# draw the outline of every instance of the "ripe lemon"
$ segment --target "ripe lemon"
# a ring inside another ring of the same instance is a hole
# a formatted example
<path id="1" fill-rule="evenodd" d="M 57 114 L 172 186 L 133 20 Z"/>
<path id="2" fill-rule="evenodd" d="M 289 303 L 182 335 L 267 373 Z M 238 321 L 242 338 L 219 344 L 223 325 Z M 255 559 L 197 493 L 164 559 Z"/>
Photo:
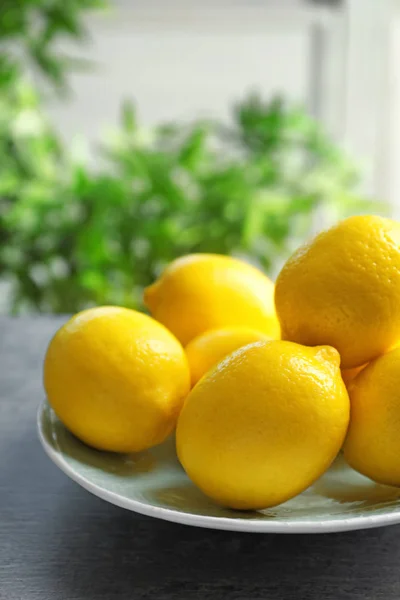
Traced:
<path id="1" fill-rule="evenodd" d="M 346 433 L 349 419 L 349 401 L 346 389 L 340 375 L 339 355 L 335 349 L 328 347 L 309 348 L 285 341 L 258 342 L 240 349 L 230 355 L 204 376 L 188 395 L 178 421 L 176 436 L 178 457 L 189 477 L 206 494 L 220 504 L 237 509 L 260 509 L 276 505 L 293 497 L 305 489 L 326 470 L 339 452 Z"/>
<path id="2" fill-rule="evenodd" d="M 367 365 L 363 365 L 359 367 L 355 367 L 351 369 L 343 369 L 341 373 L 342 377 L 343 380 L 347 388 L 349 385 L 365 367 Z"/>
<path id="3" fill-rule="evenodd" d="M 349 392 L 351 403 L 351 417 L 349 429 L 344 448 L 345 457 L 351 466 L 361 473 L 378 482 L 389 485 L 400 486 L 400 347 L 376 359 L 365 368 L 349 386 Z"/>
<path id="4" fill-rule="evenodd" d="M 132 310 L 116 307 L 100 307 L 81 312 L 75 316 L 56 333 L 48 348 L 44 365 L 44 383 L 49 402 L 60 419 L 69 430 L 87 444 L 98 449 L 119 452 L 139 451 L 162 442 L 173 428 L 190 384 L 189 370 L 183 348 L 173 335 L 150 317 Z"/>
<path id="5" fill-rule="evenodd" d="M 237 327 L 235 328 L 227 328 L 208 331 L 193 339 L 185 349 L 188 360 L 191 376 L 192 386 L 212 367 L 234 351 L 248 344 L 263 340 L 266 341 L 270 339 L 266 334 L 250 329 Z"/>
<path id="6" fill-rule="evenodd" d="M 282 331 L 282 338 L 311 346 L 325 344 L 333 346 L 340 352 L 344 369 L 363 365 L 391 348 L 400 337 L 400 225 L 391 220 L 375 216 L 356 216 L 347 219 L 316 237 L 308 244 L 296 251 L 283 268 L 276 282 L 275 300 Z"/>
<path id="7" fill-rule="evenodd" d="M 261 331 L 272 337 L 279 337 L 279 328 L 274 305 L 274 284 L 256 268 L 242 261 L 227 256 L 208 254 L 193 254 L 173 261 L 164 272 L 159 280 L 145 290 L 144 298 L 146 305 L 154 317 L 170 329 L 184 345 L 207 330 L 235 326 L 247 327 Z"/>

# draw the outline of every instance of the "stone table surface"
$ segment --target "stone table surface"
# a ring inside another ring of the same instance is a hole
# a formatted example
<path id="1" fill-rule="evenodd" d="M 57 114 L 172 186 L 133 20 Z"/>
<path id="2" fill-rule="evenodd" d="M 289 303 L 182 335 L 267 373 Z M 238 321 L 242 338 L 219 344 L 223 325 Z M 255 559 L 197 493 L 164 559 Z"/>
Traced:
<path id="1" fill-rule="evenodd" d="M 106 503 L 86 492 L 60 472 L 43 453 L 36 435 L 35 413 L 43 394 L 41 379 L 41 364 L 47 342 L 62 322 L 62 317 L 12 318 L 0 317 L 0 600 L 108 600 L 167 599 L 248 600 L 341 600 L 400 600 L 400 526 L 346 533 L 315 535 L 276 535 L 232 533 L 186 527 L 134 514 Z"/>

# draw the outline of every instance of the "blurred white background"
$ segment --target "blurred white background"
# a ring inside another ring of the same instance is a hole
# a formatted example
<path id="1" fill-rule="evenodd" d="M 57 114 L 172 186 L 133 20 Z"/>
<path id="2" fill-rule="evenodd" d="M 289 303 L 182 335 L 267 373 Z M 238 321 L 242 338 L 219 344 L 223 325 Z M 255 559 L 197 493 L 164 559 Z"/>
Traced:
<path id="1" fill-rule="evenodd" d="M 51 115 L 64 136 L 70 141 L 81 133 L 95 141 L 106 126 L 116 122 L 121 97 L 135 98 L 141 119 L 146 124 L 177 118 L 190 119 L 195 115 L 224 115 L 234 100 L 250 90 L 259 90 L 265 97 L 278 92 L 306 104 L 311 112 L 323 121 L 330 132 L 355 154 L 365 173 L 365 191 L 395 203 L 400 194 L 400 144 L 397 133 L 400 129 L 400 10 L 399 0 L 197 0 L 115 0 L 112 13 L 94 16 L 88 23 L 93 40 L 87 49 L 88 55 L 97 65 L 94 72 L 75 75 L 72 80 L 73 97 L 69 103 L 51 105 Z"/>

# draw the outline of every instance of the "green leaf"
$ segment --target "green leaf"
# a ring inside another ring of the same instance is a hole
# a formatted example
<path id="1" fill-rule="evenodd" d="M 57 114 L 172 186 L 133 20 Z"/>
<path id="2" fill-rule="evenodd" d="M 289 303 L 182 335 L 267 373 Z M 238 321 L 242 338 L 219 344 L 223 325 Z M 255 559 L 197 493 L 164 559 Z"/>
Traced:
<path id="1" fill-rule="evenodd" d="M 121 112 L 121 127 L 126 133 L 131 134 L 135 132 L 137 128 L 135 109 L 134 105 L 128 100 L 122 103 Z"/>
<path id="2" fill-rule="evenodd" d="M 206 158 L 207 148 L 206 150 L 206 145 L 208 137 L 208 131 L 206 125 L 200 124 L 194 127 L 193 131 L 191 131 L 184 141 L 178 153 L 178 161 L 181 166 L 191 170 L 196 169 Z"/>

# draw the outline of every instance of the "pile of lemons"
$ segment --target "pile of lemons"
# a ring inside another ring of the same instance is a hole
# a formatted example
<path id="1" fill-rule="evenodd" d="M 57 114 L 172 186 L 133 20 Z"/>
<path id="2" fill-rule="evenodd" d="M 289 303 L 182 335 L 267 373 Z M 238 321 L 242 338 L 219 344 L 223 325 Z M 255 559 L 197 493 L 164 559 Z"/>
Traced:
<path id="1" fill-rule="evenodd" d="M 240 509 L 262 509 L 282 503 L 303 491 L 325 472 L 342 448 L 349 465 L 377 482 L 400 486 L 400 347 L 400 225 L 389 219 L 372 216 L 357 216 L 344 220 L 297 250 L 283 267 L 275 286 L 261 271 L 239 260 L 221 255 L 195 254 L 173 261 L 158 280 L 145 291 L 145 303 L 151 316 L 121 307 L 97 307 L 77 314 L 57 332 L 49 345 L 44 364 L 44 384 L 51 405 L 65 426 L 84 442 L 97 449 L 122 453 L 139 452 L 162 442 L 176 429 L 177 456 L 189 477 L 205 494 L 224 506 Z"/>

